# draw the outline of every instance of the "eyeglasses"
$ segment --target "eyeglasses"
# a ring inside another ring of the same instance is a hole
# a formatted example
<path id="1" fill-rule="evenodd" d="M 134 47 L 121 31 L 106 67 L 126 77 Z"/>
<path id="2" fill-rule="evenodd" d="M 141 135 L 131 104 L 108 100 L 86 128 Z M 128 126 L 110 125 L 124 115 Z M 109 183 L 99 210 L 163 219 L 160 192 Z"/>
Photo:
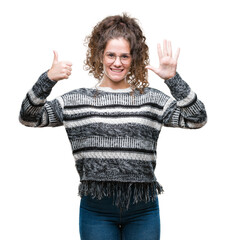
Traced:
<path id="1" fill-rule="evenodd" d="M 119 57 L 122 64 L 126 64 L 130 63 L 131 57 L 131 55 L 126 53 L 127 54 L 122 54 L 121 56 L 117 56 L 116 54 L 110 52 L 106 52 L 108 53 L 105 53 L 105 57 L 108 63 L 112 63 L 115 62 L 117 57 Z"/>

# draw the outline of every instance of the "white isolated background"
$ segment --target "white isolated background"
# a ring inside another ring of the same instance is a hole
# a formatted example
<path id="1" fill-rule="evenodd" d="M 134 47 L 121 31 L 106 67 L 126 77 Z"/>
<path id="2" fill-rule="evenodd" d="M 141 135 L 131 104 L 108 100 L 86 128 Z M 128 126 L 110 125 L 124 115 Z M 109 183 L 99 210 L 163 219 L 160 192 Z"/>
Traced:
<path id="1" fill-rule="evenodd" d="M 158 143 L 158 155 L 156 175 L 165 190 L 164 194 L 159 196 L 161 223 L 161 240 L 175 240 L 226 239 L 225 226 L 225 181 L 225 103 L 225 44 L 226 40 L 225 29 L 225 6 L 223 1 L 182 0 L 138 1 L 121 0 L 107 1 L 41 0 L 37 1 L 19 0 L 1 1 L 0 12 L 1 36 L 0 52 L 1 82 L 1 123 L 0 198 L 0 239 L 5 240 L 19 239 L 28 240 L 66 239 L 68 240 L 79 239 L 79 210 L 80 198 L 77 194 L 78 190 L 79 180 L 67 135 L 63 127 L 55 128 L 28 128 L 20 124 L 18 119 L 21 103 L 27 92 L 43 72 L 50 68 L 53 58 L 53 50 L 58 50 L 59 60 L 67 60 L 73 62 L 73 72 L 70 79 L 57 83 L 48 99 L 50 100 L 70 90 L 81 87 L 95 86 L 96 80 L 83 70 L 86 49 L 83 44 L 85 36 L 90 34 L 95 24 L 107 16 L 125 12 L 138 19 L 146 37 L 150 50 L 150 58 L 153 65 L 158 66 L 158 58 L 156 48 L 157 43 L 167 39 L 172 40 L 174 53 L 177 47 L 181 48 L 177 71 L 205 104 L 208 115 L 208 124 L 199 130 L 190 130 L 170 128 L 163 128 Z M 171 94 L 161 78 L 150 72 L 149 77 L 150 86 Z"/>

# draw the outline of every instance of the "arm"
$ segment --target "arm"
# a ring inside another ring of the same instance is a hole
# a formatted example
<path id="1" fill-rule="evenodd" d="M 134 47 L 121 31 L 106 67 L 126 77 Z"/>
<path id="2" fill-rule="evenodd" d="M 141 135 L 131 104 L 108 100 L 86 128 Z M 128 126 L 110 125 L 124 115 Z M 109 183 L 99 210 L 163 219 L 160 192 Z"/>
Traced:
<path id="1" fill-rule="evenodd" d="M 52 101 L 47 101 L 46 99 L 49 95 L 53 87 L 57 82 L 49 79 L 45 71 L 39 78 L 38 80 L 32 88 L 27 94 L 24 100 L 23 100 L 20 112 L 19 120 L 23 125 L 31 127 L 61 126 L 63 121 L 61 107 L 59 101 L 56 99 Z"/>
<path id="2" fill-rule="evenodd" d="M 192 91 L 187 83 L 182 79 L 177 72 L 174 77 L 165 81 L 170 90 L 172 95 L 175 99 L 170 98 L 165 105 L 164 109 L 163 120 L 163 124 L 168 127 L 174 127 L 189 128 L 193 129 L 200 128 L 206 124 L 207 120 L 207 116 L 204 104 L 198 99 L 196 94 Z"/>
<path id="3" fill-rule="evenodd" d="M 54 50 L 54 58 L 51 69 L 45 72 L 40 76 L 38 80 L 32 88 L 27 94 L 23 102 L 21 107 L 19 119 L 22 124 L 26 126 L 32 127 L 61 126 L 63 123 L 62 108 L 61 106 L 63 105 L 62 98 L 59 98 L 52 101 L 47 101 L 46 99 L 49 95 L 54 85 L 60 80 L 64 79 L 68 79 L 71 74 L 72 69 L 71 68 L 72 64 L 69 62 L 58 62 L 58 54 Z"/>
<path id="4" fill-rule="evenodd" d="M 157 47 L 159 59 L 159 67 L 157 68 L 149 65 L 146 68 L 151 70 L 164 80 L 170 90 L 172 95 L 176 99 L 169 98 L 164 107 L 163 124 L 166 126 L 188 128 L 200 128 L 206 123 L 207 119 L 205 108 L 202 102 L 198 99 L 196 94 L 192 91 L 187 83 L 181 79 L 180 75 L 176 72 L 177 64 L 178 56 L 179 58 L 180 49 L 177 49 L 176 53 L 174 57 L 172 57 L 172 50 L 171 43 L 164 40 L 163 45 L 163 52 L 159 43 Z"/>

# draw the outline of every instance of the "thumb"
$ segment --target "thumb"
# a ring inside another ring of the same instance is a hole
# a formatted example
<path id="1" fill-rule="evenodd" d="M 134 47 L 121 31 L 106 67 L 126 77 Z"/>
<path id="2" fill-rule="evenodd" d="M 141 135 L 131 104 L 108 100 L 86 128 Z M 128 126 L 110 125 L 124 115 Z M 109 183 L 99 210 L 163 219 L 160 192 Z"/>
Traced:
<path id="1" fill-rule="evenodd" d="M 155 73 L 159 72 L 158 71 L 158 69 L 150 65 L 146 66 L 145 68 L 150 70 L 154 72 Z"/>
<path id="2" fill-rule="evenodd" d="M 54 55 L 53 64 L 59 63 L 58 62 L 58 54 L 54 49 L 53 51 Z"/>

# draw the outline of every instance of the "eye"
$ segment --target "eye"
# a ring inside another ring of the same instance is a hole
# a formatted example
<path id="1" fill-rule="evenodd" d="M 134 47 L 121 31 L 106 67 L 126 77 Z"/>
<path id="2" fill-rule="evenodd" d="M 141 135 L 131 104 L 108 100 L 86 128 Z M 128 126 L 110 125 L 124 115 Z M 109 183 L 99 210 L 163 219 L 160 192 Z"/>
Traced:
<path id="1" fill-rule="evenodd" d="M 107 53 L 107 57 L 110 58 L 114 58 L 116 56 L 112 53 Z"/>
<path id="2" fill-rule="evenodd" d="M 127 55 L 122 55 L 121 58 L 125 60 L 129 59 L 129 56 Z"/>

